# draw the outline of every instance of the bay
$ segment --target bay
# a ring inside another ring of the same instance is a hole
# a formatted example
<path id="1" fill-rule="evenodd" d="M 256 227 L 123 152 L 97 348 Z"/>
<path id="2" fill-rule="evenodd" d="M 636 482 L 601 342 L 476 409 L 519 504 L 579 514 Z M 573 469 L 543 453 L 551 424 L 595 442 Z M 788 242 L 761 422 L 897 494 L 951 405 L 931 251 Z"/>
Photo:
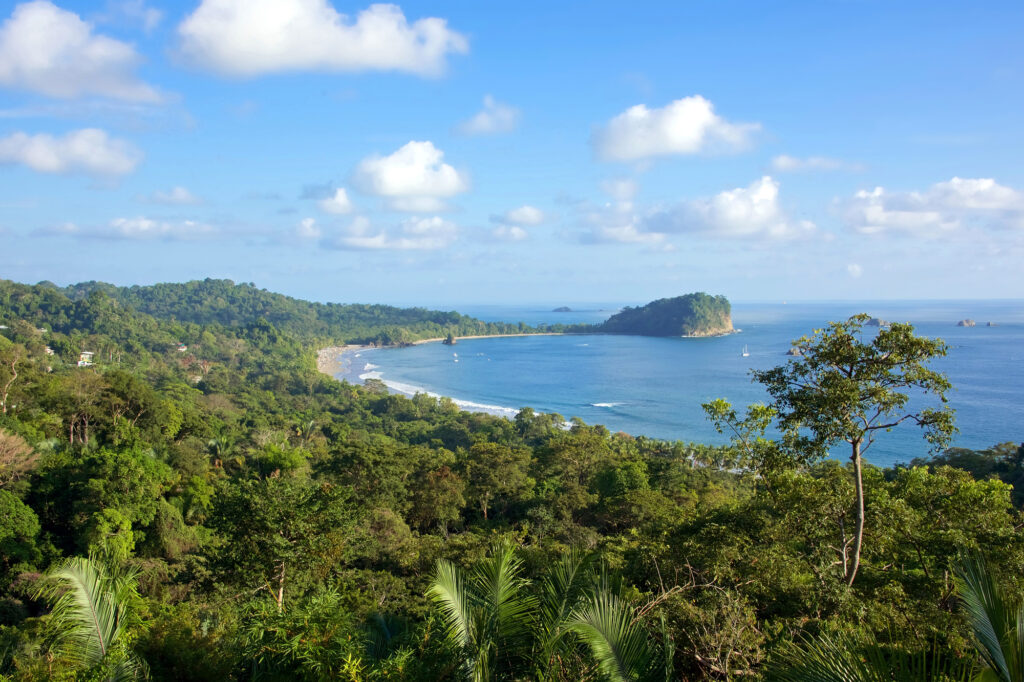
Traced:
<path id="1" fill-rule="evenodd" d="M 977 449 L 1008 441 L 1024 442 L 1024 301 L 994 301 L 890 302 L 734 303 L 733 323 L 742 332 L 722 337 L 695 339 L 599 335 L 536 336 L 461 340 L 455 347 L 433 343 L 404 348 L 365 350 L 341 379 L 380 378 L 393 390 L 408 394 L 423 392 L 451 397 L 464 408 L 512 417 L 522 407 L 574 417 L 618 431 L 662 439 L 722 444 L 727 440 L 705 419 L 701 403 L 723 396 L 741 408 L 769 398 L 760 385 L 751 382 L 750 371 L 783 364 L 791 341 L 827 324 L 862 311 L 890 321 L 912 322 L 918 334 L 945 339 L 951 348 L 947 357 L 934 360 L 933 367 L 947 374 L 954 387 L 948 396 L 960 430 L 952 444 Z M 458 306 L 459 312 L 486 320 L 543 324 L 603 321 L 620 307 L 616 303 L 571 305 L 574 312 L 555 313 L 547 306 Z M 873 463 L 884 466 L 929 454 L 918 428 L 906 425 L 880 435 L 866 455 Z M 957 327 L 958 319 L 976 319 L 976 327 Z M 914 406 L 927 404 L 915 397 Z M 741 356 L 745 345 L 750 357 Z"/>

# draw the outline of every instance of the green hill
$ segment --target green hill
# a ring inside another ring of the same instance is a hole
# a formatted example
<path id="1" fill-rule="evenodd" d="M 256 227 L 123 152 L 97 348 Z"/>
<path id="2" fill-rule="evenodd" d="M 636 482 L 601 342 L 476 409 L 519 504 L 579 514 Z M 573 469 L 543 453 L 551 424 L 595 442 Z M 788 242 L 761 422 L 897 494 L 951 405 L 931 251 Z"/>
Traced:
<path id="1" fill-rule="evenodd" d="M 724 296 L 712 296 L 701 292 L 671 298 L 659 299 L 641 307 L 627 307 L 596 327 L 596 331 L 604 333 L 656 336 L 713 336 L 731 332 L 733 328 L 731 318 L 731 305 Z"/>

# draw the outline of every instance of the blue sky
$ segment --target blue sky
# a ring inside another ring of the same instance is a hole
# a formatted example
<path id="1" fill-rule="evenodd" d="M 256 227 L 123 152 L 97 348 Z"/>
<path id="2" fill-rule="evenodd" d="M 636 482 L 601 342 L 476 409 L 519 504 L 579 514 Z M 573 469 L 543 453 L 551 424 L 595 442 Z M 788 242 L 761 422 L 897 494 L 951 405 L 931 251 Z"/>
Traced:
<path id="1" fill-rule="evenodd" d="M 1022 298 L 1024 249 L 1024 5 L 1018 2 L 957 3 L 825 2 L 456 3 L 346 4 L 324 0 L 208 0 L 162 4 L 139 0 L 52 3 L 39 0 L 7 6 L 0 23 L 0 278 L 65 283 L 94 279 L 129 284 L 220 276 L 315 300 L 406 303 L 438 306 L 490 302 L 638 302 L 700 289 L 736 300 Z"/>

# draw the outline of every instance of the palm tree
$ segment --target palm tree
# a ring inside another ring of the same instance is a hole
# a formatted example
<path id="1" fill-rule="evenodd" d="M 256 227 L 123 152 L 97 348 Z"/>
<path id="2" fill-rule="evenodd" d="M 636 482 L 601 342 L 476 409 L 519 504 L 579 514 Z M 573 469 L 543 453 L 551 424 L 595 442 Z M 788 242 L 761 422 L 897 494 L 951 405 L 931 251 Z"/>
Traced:
<path id="1" fill-rule="evenodd" d="M 465 678 L 474 682 L 496 679 L 522 650 L 523 642 L 535 621 L 535 600 L 525 593 L 527 581 L 520 576 L 522 565 L 511 543 L 505 541 L 495 545 L 489 558 L 479 563 L 466 575 L 449 561 L 438 561 L 428 594 L 440 608 L 446 627 L 448 640 L 463 653 Z"/>
<path id="2" fill-rule="evenodd" d="M 768 671 L 766 679 L 778 682 L 965 682 L 974 679 L 975 666 L 973 659 L 956 659 L 935 644 L 928 648 L 919 648 L 912 651 L 883 644 L 873 637 L 859 639 L 853 636 L 830 636 L 824 634 L 812 639 L 806 639 L 786 652 Z"/>
<path id="3" fill-rule="evenodd" d="M 91 556 L 89 558 L 73 557 L 59 563 L 47 573 L 36 595 L 53 603 L 48 623 L 56 634 L 55 652 L 75 669 L 98 673 L 101 679 L 116 682 L 146 677 L 146 665 L 130 651 L 126 642 L 126 632 L 133 619 L 130 602 L 138 598 L 136 572 L 132 570 L 117 570 Z"/>
<path id="4" fill-rule="evenodd" d="M 595 580 L 592 556 L 573 550 L 555 564 L 541 583 L 538 597 L 529 593 L 530 582 L 521 577 L 522 565 L 511 542 L 505 541 L 495 544 L 490 556 L 465 573 L 448 561 L 439 561 L 428 594 L 440 609 L 449 641 L 463 654 L 465 679 L 475 682 L 529 676 L 540 680 L 558 678 L 564 662 L 575 657 L 581 645 L 596 662 L 602 678 L 613 681 L 669 679 L 670 658 L 660 662 L 635 610 L 616 595 L 604 570 Z"/>
<path id="5" fill-rule="evenodd" d="M 976 648 L 985 668 L 978 682 L 1024 682 L 1024 605 L 1014 600 L 1008 599 L 981 557 L 975 555 L 968 558 L 962 558 L 955 574 L 956 584 L 974 634 Z"/>

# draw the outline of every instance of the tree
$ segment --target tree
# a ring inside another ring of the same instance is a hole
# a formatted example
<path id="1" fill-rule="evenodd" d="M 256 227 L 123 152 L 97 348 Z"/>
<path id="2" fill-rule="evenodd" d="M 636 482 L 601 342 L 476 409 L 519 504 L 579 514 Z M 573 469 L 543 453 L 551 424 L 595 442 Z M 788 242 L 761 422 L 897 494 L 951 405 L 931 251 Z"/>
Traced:
<path id="1" fill-rule="evenodd" d="M 0 488 L 16 482 L 30 474 L 36 468 L 38 461 L 38 455 L 28 443 L 18 435 L 0 428 Z"/>
<path id="2" fill-rule="evenodd" d="M 53 603 L 48 623 L 56 632 L 56 651 L 75 669 L 90 671 L 87 679 L 128 680 L 144 676 L 145 664 L 130 651 L 128 631 L 134 619 L 132 603 L 138 599 L 136 572 L 121 571 L 94 558 L 73 557 L 65 560 L 49 571 L 37 594 Z"/>
<path id="3" fill-rule="evenodd" d="M 8 491 L 0 489 L 0 585 L 6 586 L 8 578 L 20 570 L 24 570 L 36 564 L 41 558 L 41 554 L 35 543 L 40 530 L 38 518 L 32 509 Z"/>
<path id="4" fill-rule="evenodd" d="M 271 595 L 279 612 L 283 609 L 286 585 L 301 584 L 301 579 L 318 565 L 333 566 L 345 551 L 351 534 L 352 514 L 347 503 L 348 490 L 342 487 L 284 478 L 271 478 L 244 482 L 226 488 L 219 497 L 211 525 L 220 532 L 225 541 L 218 553 L 219 579 L 255 592 L 266 588 Z"/>
<path id="5" fill-rule="evenodd" d="M 583 648 L 595 663 L 603 679 L 615 681 L 671 679 L 671 644 L 666 640 L 661 652 L 649 637 L 641 622 L 645 609 L 635 609 L 612 588 L 605 569 L 594 575 L 594 557 L 574 549 L 553 565 L 533 595 L 528 580 L 522 577 L 522 563 L 513 544 L 506 540 L 495 544 L 489 557 L 478 562 L 467 574 L 446 560 L 438 561 L 427 593 L 441 614 L 449 643 L 462 655 L 464 678 L 473 682 L 503 679 L 592 679 L 593 665 L 576 659 Z"/>
<path id="6" fill-rule="evenodd" d="M 17 366 L 25 354 L 25 348 L 21 345 L 9 343 L 6 339 L 2 339 L 0 350 L 0 395 L 0 413 L 7 414 L 8 408 L 8 397 L 11 386 L 18 378 Z"/>
<path id="7" fill-rule="evenodd" d="M 856 521 L 849 560 L 845 562 L 845 583 L 852 585 L 859 569 L 865 517 L 862 467 L 864 454 L 878 434 L 906 422 L 914 423 L 923 429 L 925 439 L 936 449 L 944 447 L 955 430 L 952 411 L 946 404 L 945 392 L 951 387 L 946 377 L 926 366 L 930 359 L 947 354 L 947 346 L 940 340 L 916 336 L 912 325 L 896 323 L 881 329 L 873 339 L 867 339 L 864 327 L 870 316 L 861 313 L 792 343 L 799 354 L 795 360 L 769 370 L 753 372 L 754 379 L 764 385 L 772 398 L 779 428 L 786 436 L 786 449 L 805 461 L 825 456 L 831 446 L 841 442 L 849 443 L 856 490 Z M 908 405 L 912 388 L 937 397 L 941 407 L 912 408 Z"/>
<path id="8" fill-rule="evenodd" d="M 464 465 L 466 478 L 468 482 L 468 495 L 476 500 L 486 521 L 493 503 L 501 503 L 503 510 L 515 499 L 522 495 L 531 488 L 533 483 L 528 474 L 530 462 L 530 452 L 524 448 L 507 446 L 495 443 L 478 443 L 473 445 L 465 455 Z"/>

